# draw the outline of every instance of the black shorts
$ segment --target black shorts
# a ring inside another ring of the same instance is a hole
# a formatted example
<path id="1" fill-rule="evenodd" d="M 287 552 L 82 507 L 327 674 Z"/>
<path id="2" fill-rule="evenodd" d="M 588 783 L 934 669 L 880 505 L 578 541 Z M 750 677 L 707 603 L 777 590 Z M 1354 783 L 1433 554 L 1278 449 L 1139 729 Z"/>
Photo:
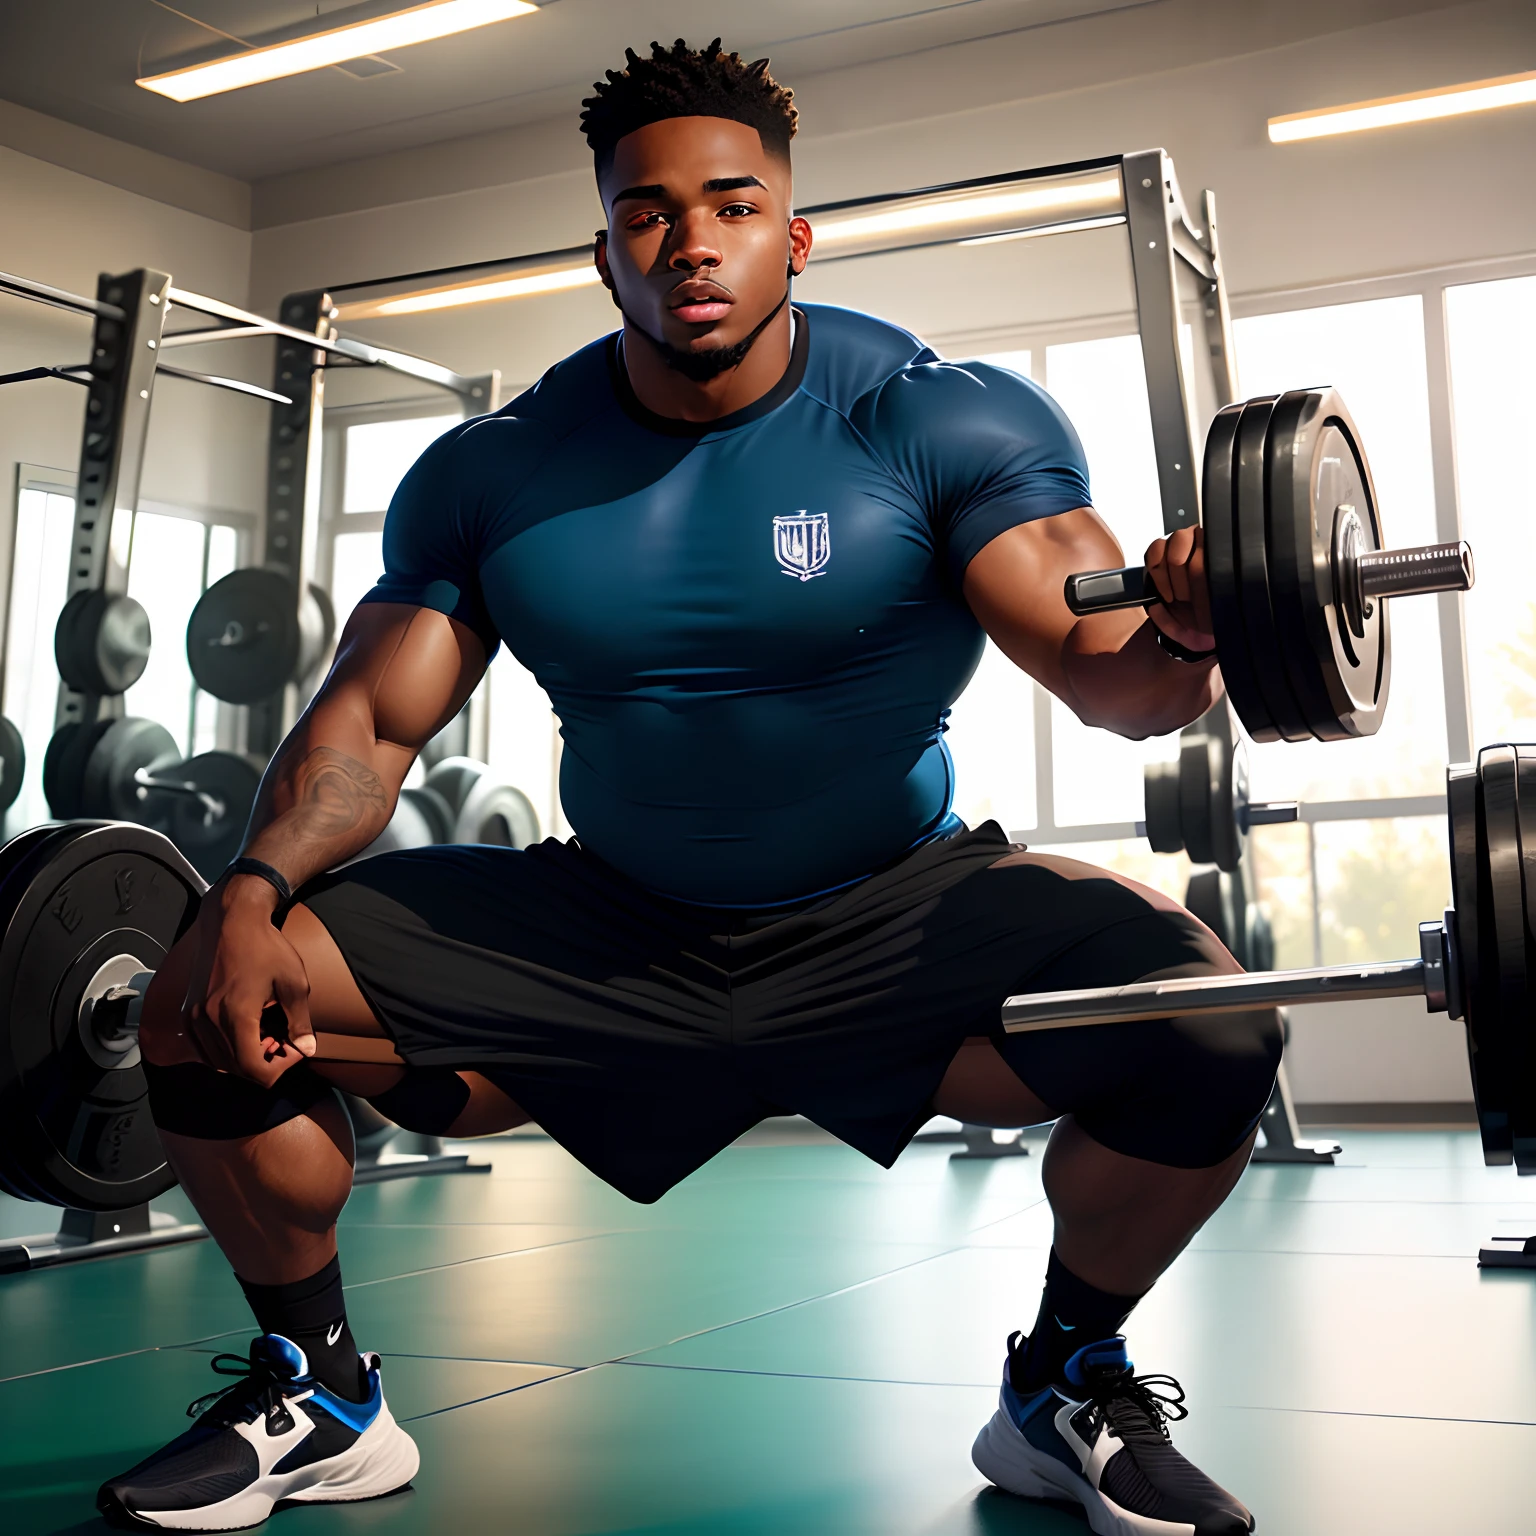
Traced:
<path id="1" fill-rule="evenodd" d="M 407 1063 L 481 1070 L 588 1168 L 634 1200 L 652 1201 L 765 1116 L 798 1112 L 887 1167 L 931 1113 L 931 1098 L 965 1037 L 991 1036 L 1022 1081 L 1057 1113 L 1072 1112 L 1092 1135 L 1120 1151 L 1188 1167 L 1215 1164 L 1248 1135 L 1269 1093 L 1259 1081 L 1221 1114 L 1193 1112 L 1182 1089 L 1198 1083 L 1206 1046 L 1170 1043 L 1153 1024 L 1003 1036 L 999 1005 L 1012 992 L 1125 982 L 1155 974 L 1208 969 L 1223 952 L 1195 919 L 1112 877 L 1074 878 L 1035 863 L 994 866 L 1017 848 L 991 823 L 924 845 L 844 892 L 770 913 L 690 906 L 648 892 L 575 843 L 550 840 L 523 852 L 488 846 L 438 846 L 381 855 L 310 883 L 300 894 L 337 943 L 367 999 Z"/>

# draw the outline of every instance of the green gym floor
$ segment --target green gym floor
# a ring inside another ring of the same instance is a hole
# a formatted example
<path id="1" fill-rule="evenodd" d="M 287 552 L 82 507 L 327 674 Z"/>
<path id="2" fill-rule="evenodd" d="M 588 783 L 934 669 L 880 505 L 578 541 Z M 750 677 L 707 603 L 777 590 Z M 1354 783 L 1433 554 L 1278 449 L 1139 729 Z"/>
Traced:
<path id="1" fill-rule="evenodd" d="M 414 1489 L 377 1503 L 279 1512 L 268 1531 L 533 1536 L 622 1532 L 819 1536 L 1058 1536 L 1087 1530 L 1079 1515 L 991 1492 L 969 1463 L 969 1443 L 993 1407 L 1005 1335 L 1032 1320 L 1049 1237 L 1038 1157 L 951 1163 L 944 1145 L 914 1145 L 891 1172 L 794 1128 L 756 1132 L 652 1207 L 630 1205 L 538 1136 L 473 1144 L 495 1166 L 489 1175 L 417 1178 L 358 1189 L 343 1216 L 342 1251 L 352 1325 L 362 1346 L 384 1352 L 386 1393 L 424 1455 Z M 1193 1407 L 1177 1443 L 1250 1505 L 1265 1536 L 1532 1531 L 1536 1517 L 1536 1274 L 1476 1270 L 1479 1242 L 1536 1218 L 1536 1188 L 1483 1166 L 1473 1134 L 1347 1131 L 1339 1167 L 1256 1167 L 1131 1321 L 1138 1368 L 1177 1375 Z M 241 1296 L 215 1248 L 203 1243 L 0 1279 L 0 1529 L 8 1534 L 96 1530 L 95 1485 L 178 1431 L 186 1402 L 217 1384 L 207 1359 L 251 1335 Z M 50 1210 L 5 1206 L 10 1232 L 50 1226 Z"/>

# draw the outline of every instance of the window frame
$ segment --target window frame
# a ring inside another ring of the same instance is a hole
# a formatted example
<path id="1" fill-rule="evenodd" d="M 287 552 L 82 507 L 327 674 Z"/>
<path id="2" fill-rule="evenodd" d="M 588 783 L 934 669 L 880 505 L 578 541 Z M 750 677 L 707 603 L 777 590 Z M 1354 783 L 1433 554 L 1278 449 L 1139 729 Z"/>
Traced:
<path id="1" fill-rule="evenodd" d="M 1450 358 L 1447 289 L 1468 284 L 1536 275 L 1536 253 L 1418 269 L 1375 277 L 1231 296 L 1233 321 L 1255 316 L 1414 295 L 1421 299 L 1431 435 L 1430 448 L 1437 539 L 1448 542 L 1462 538 Z M 935 336 L 933 346 L 945 356 L 1029 349 L 1034 379 L 1045 384 L 1048 346 L 1137 333 L 1135 311 L 1129 310 L 1069 322 Z M 1059 825 L 1055 819 L 1054 768 L 1051 695 L 1036 682 L 1033 691 L 1037 826 L 1010 831 L 1013 838 L 1045 847 L 1143 837 L 1144 822 Z M 1451 762 L 1469 761 L 1474 752 L 1463 593 L 1437 595 L 1447 748 Z M 1418 795 L 1364 800 L 1334 799 L 1306 802 L 1300 818 L 1307 823 L 1444 815 L 1443 795 Z"/>

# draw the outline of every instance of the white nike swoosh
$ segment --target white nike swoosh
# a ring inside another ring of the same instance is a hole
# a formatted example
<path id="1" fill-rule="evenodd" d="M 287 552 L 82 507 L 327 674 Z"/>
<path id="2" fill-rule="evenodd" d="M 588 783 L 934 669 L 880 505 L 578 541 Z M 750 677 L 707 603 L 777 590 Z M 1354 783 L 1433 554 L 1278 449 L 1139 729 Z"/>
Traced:
<path id="1" fill-rule="evenodd" d="M 344 1323 L 337 1321 L 327 1333 L 326 1340 L 328 1346 L 334 1345 L 342 1334 Z"/>

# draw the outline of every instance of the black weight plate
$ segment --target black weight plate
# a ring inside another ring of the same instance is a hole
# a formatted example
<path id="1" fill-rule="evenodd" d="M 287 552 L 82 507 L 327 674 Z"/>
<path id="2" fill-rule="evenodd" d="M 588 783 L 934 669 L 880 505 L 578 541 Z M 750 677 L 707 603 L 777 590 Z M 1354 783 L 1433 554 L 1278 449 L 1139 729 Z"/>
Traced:
<path id="1" fill-rule="evenodd" d="M 61 819 L 73 819 L 81 814 L 85 766 L 92 749 L 114 722 L 106 719 L 87 724 L 69 723 L 55 731 L 45 752 L 42 779 L 46 799 L 53 815 Z"/>
<path id="2" fill-rule="evenodd" d="M 148 614 L 137 600 L 122 594 L 109 594 L 100 590 L 84 590 L 71 595 L 61 611 L 55 627 L 55 659 L 60 676 L 69 688 L 91 695 L 120 695 L 143 675 L 149 657 L 152 637 Z"/>
<path id="3" fill-rule="evenodd" d="M 443 798 L 456 818 L 474 786 L 488 770 L 486 765 L 466 756 L 453 756 L 444 759 L 432 767 L 425 776 L 424 787 L 432 789 Z"/>
<path id="4" fill-rule="evenodd" d="M 191 784 L 223 805 L 223 815 L 212 816 L 206 804 L 194 796 L 181 794 L 161 797 L 170 802 L 168 829 L 173 841 L 202 877 L 212 882 L 239 852 L 264 767 L 255 756 L 215 750 L 166 768 L 165 777 Z"/>
<path id="5" fill-rule="evenodd" d="M 455 824 L 455 816 L 443 795 L 423 784 L 422 786 L 402 790 L 402 798 L 408 798 L 424 818 L 431 833 L 431 842 L 439 844 L 446 843 L 451 840 Z"/>
<path id="6" fill-rule="evenodd" d="M 1536 1034 L 1531 1009 L 1534 994 L 1528 980 L 1536 963 L 1536 936 L 1532 927 L 1532 898 L 1536 893 L 1536 746 L 1516 746 L 1516 817 L 1520 848 L 1523 942 L 1520 972 L 1520 982 L 1526 1005 L 1519 1013 L 1506 1016 L 1506 1040 L 1511 1064 L 1510 1115 L 1514 1161 L 1520 1174 L 1536 1174 Z"/>
<path id="7" fill-rule="evenodd" d="M 1335 575 L 1336 527 L 1346 508 L 1354 510 L 1363 550 L 1383 548 L 1377 500 L 1357 428 L 1337 392 L 1326 388 L 1287 392 L 1276 405 L 1268 436 L 1268 510 L 1273 602 L 1286 670 L 1314 737 L 1321 740 L 1343 740 L 1375 734 L 1383 718 L 1390 682 L 1389 604 L 1376 601 L 1359 637 L 1352 633 L 1338 597 Z"/>
<path id="8" fill-rule="evenodd" d="M 1149 762 L 1144 769 L 1144 808 L 1146 836 L 1152 851 L 1164 854 L 1174 854 L 1183 850 L 1184 844 L 1179 795 L 1179 760 Z"/>
<path id="9" fill-rule="evenodd" d="M 1236 440 L 1243 404 L 1224 407 L 1213 420 L 1205 445 L 1202 492 L 1204 548 L 1213 624 L 1223 681 L 1233 708 L 1254 741 L 1273 741 L 1281 738 L 1261 692 L 1249 650 L 1239 566 L 1239 534 L 1236 507 Z"/>
<path id="10" fill-rule="evenodd" d="M 118 1210 L 151 1199 L 174 1184 L 149 1115 L 142 1071 L 138 1064 L 108 1068 L 98 1065 L 80 1037 L 79 1014 L 84 988 L 105 960 L 122 954 L 153 971 L 195 911 L 204 884 L 165 838 L 145 828 L 123 824 L 77 823 L 42 835 L 0 883 L 0 1016 L 6 1021 L 0 1059 L 0 1158 L 7 1180 L 52 1203 L 94 1210 Z"/>
<path id="11" fill-rule="evenodd" d="M 1212 816 L 1213 778 L 1220 778 L 1220 743 L 1203 733 L 1181 738 L 1179 764 L 1179 790 L 1181 822 L 1186 849 L 1192 863 L 1202 865 L 1215 864 Z"/>
<path id="12" fill-rule="evenodd" d="M 1528 1016 L 1526 921 L 1520 849 L 1516 753 L 1513 747 L 1500 745 L 1483 750 L 1479 758 L 1489 898 L 1479 909 L 1479 924 L 1486 923 L 1489 940 L 1483 954 L 1496 1011 L 1500 1062 L 1505 1080 L 1513 1151 L 1518 1161 L 1519 1141 L 1516 1123 L 1520 1085 L 1514 1044 L 1518 1027 Z"/>
<path id="13" fill-rule="evenodd" d="M 1508 1078 L 1498 996 L 1485 984 L 1480 946 L 1490 945 L 1488 923 L 1478 921 L 1491 902 L 1478 770 L 1473 766 L 1451 767 L 1446 775 L 1453 907 L 1450 916 L 1455 947 L 1455 962 L 1481 1141 L 1487 1165 L 1508 1165 L 1513 1157 L 1508 1104 Z"/>
<path id="14" fill-rule="evenodd" d="M 19 729 L 8 717 L 0 716 L 0 812 L 15 802 L 22 788 L 26 761 L 24 742 Z"/>
<path id="15" fill-rule="evenodd" d="M 1291 690 L 1283 661 L 1271 587 L 1272 577 L 1266 531 L 1267 515 L 1266 445 L 1275 400 L 1272 396 L 1249 401 L 1242 413 L 1237 434 L 1234 521 L 1237 531 L 1239 590 L 1251 664 L 1268 713 L 1280 737 L 1293 741 L 1308 739 L 1312 735 L 1305 716 Z"/>
<path id="16" fill-rule="evenodd" d="M 153 720 L 129 716 L 111 722 L 92 748 L 84 765 L 78 815 L 90 818 L 145 821 L 147 801 L 134 777 L 139 769 L 157 770 L 177 761 L 181 754 L 171 734 Z"/>
<path id="17" fill-rule="evenodd" d="M 296 588 L 281 572 L 259 566 L 234 571 L 206 590 L 191 613 L 186 638 L 189 666 L 199 686 L 222 701 L 248 705 L 278 693 L 293 679 L 300 659 L 302 640 Z"/>

